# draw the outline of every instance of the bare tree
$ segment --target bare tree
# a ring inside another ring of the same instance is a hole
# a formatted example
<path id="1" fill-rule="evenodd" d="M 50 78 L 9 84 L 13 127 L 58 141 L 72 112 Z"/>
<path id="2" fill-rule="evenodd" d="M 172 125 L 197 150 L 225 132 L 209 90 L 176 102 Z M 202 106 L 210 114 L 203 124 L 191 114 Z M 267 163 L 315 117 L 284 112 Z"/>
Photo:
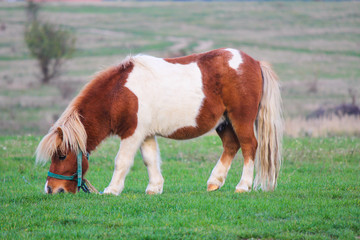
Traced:
<path id="1" fill-rule="evenodd" d="M 37 20 L 38 18 L 38 13 L 40 9 L 40 4 L 38 3 L 36 3 L 31 0 L 27 0 L 27 3 L 25 8 L 28 22 L 32 22 Z"/>

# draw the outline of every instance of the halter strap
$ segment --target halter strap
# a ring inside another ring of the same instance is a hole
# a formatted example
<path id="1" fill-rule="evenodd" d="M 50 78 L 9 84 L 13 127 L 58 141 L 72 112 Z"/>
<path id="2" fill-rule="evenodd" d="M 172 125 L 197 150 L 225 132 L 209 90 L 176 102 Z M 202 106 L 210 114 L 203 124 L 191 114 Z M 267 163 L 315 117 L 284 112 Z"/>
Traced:
<path id="1" fill-rule="evenodd" d="M 82 155 L 83 155 L 82 151 L 79 151 L 78 155 L 77 156 L 77 184 L 78 188 L 81 187 L 82 179 Z"/>
<path id="2" fill-rule="evenodd" d="M 91 193 L 90 192 L 85 182 L 82 177 L 82 161 L 83 153 L 80 149 L 79 152 L 77 155 L 77 172 L 70 176 L 61 175 L 53 173 L 49 171 L 48 172 L 48 177 L 50 177 L 63 180 L 76 180 L 77 182 L 78 192 L 81 188 L 84 192 L 89 193 Z M 89 153 L 86 154 L 87 159 L 89 159 Z"/>
<path id="3" fill-rule="evenodd" d="M 64 180 L 74 180 L 77 175 L 76 173 L 71 176 L 68 176 L 56 174 L 49 171 L 48 172 L 48 176 L 50 177 L 59 179 Z"/>

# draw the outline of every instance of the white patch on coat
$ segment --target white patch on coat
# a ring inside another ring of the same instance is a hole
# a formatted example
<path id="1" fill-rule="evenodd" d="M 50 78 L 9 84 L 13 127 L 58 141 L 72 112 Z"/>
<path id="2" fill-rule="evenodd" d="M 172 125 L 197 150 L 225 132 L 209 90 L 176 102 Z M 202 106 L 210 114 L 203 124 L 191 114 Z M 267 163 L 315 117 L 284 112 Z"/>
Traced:
<path id="1" fill-rule="evenodd" d="M 243 60 L 241 56 L 239 51 L 235 49 L 227 48 L 228 49 L 224 49 L 230 52 L 233 56 L 229 61 L 229 66 L 234 69 L 237 70 L 238 70 L 239 66 L 243 63 Z"/>
<path id="2" fill-rule="evenodd" d="M 181 128 L 190 126 L 197 127 L 196 119 L 200 111 L 205 96 L 203 91 L 202 76 L 200 69 L 196 62 L 188 64 L 176 64 L 170 63 L 160 58 L 142 55 L 133 57 L 134 67 L 127 80 L 125 86 L 137 96 L 139 108 L 138 111 L 138 126 L 143 132 L 144 136 L 155 135 L 169 136 L 177 130 Z"/>
<path id="3" fill-rule="evenodd" d="M 161 174 L 161 170 L 160 167 L 161 163 L 161 159 L 158 144 L 155 136 L 153 136 L 145 139 L 140 148 L 144 163 L 148 169 L 149 183 L 146 189 L 146 193 L 151 194 L 161 194 L 163 190 L 163 186 L 164 180 Z"/>
<path id="4" fill-rule="evenodd" d="M 243 169 L 242 175 L 241 179 L 239 183 L 236 187 L 237 190 L 251 191 L 252 183 L 253 183 L 254 171 L 254 161 L 250 159 L 249 159 L 247 164 L 244 164 Z"/>
<path id="5" fill-rule="evenodd" d="M 48 187 L 47 189 L 48 185 L 48 181 L 46 181 L 44 189 L 45 193 L 48 193 Z"/>
<path id="6" fill-rule="evenodd" d="M 211 184 L 218 186 L 219 188 L 223 186 L 225 182 L 227 175 L 231 165 L 225 166 L 224 165 L 221 161 L 221 157 L 212 171 L 212 172 L 207 182 L 208 185 Z"/>
<path id="7" fill-rule="evenodd" d="M 115 159 L 115 166 L 111 182 L 104 190 L 104 194 L 110 194 L 119 195 L 124 188 L 125 178 L 134 162 L 134 157 L 143 140 L 144 140 L 143 136 L 143 132 L 138 127 L 134 134 L 127 138 L 121 140 L 120 147 Z"/>

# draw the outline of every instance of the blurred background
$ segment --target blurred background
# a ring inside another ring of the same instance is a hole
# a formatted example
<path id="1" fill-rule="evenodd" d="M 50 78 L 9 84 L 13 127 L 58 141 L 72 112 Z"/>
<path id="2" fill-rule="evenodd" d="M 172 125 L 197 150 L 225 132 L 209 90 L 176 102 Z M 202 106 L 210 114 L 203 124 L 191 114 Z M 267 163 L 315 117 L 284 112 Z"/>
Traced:
<path id="1" fill-rule="evenodd" d="M 282 82 L 282 92 L 287 135 L 295 137 L 310 137 L 340 135 L 360 135 L 360 15 L 360 2 L 208 2 L 198 1 L 194 2 L 98 1 L 94 0 L 85 2 L 71 1 L 38 1 L 32 2 L 0 1 L 0 135 L 44 135 L 85 83 L 91 80 L 94 74 L 108 66 L 119 63 L 128 55 L 135 55 L 140 53 L 162 57 L 173 57 L 202 52 L 221 47 L 232 47 L 243 51 L 258 60 L 266 60 L 272 63 Z M 46 54 L 37 52 L 43 46 L 35 46 L 40 42 L 47 42 Z M 56 43 L 46 40 L 47 35 L 52 36 Z M 53 77 L 50 71 L 56 67 Z M 48 71 L 47 75 L 44 79 L 44 71 Z"/>

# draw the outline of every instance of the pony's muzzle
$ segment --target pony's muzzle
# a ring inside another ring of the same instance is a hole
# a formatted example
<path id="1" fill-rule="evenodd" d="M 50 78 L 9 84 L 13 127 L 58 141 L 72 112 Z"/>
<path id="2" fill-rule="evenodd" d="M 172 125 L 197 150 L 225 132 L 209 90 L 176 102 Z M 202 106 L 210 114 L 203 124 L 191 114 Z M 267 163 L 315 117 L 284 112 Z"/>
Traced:
<path id="1" fill-rule="evenodd" d="M 68 189 L 65 187 L 67 187 L 66 183 L 65 185 L 61 184 L 58 185 L 53 183 L 51 180 L 49 185 L 49 181 L 46 181 L 44 189 L 44 192 L 47 194 L 51 194 L 64 193 L 71 192 L 76 193 L 76 189 L 75 191 L 72 191 L 72 189 Z"/>
<path id="2" fill-rule="evenodd" d="M 47 186 L 47 188 L 45 192 L 48 194 L 52 194 L 53 192 L 52 188 L 49 186 Z M 62 188 L 58 188 L 60 189 L 57 189 L 56 193 L 63 193 L 66 191 Z"/>

